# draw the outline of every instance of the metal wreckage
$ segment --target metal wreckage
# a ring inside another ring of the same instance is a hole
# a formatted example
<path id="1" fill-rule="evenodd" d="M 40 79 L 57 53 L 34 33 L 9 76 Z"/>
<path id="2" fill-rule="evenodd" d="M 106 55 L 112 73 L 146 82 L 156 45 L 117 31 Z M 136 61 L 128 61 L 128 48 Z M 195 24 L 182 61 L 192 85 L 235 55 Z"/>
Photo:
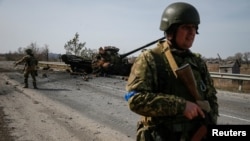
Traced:
<path id="1" fill-rule="evenodd" d="M 94 74 L 100 76 L 108 76 L 113 75 L 124 76 L 128 76 L 130 72 L 131 68 L 133 64 L 133 60 L 132 63 L 127 56 L 128 56 L 136 52 L 154 44 L 159 41 L 164 39 L 164 37 L 158 39 L 143 46 L 135 49 L 129 52 L 123 54 L 119 54 L 119 48 L 112 46 L 99 47 L 99 52 L 93 56 L 93 59 L 84 59 L 80 56 L 64 54 L 62 56 L 62 61 L 66 64 L 70 65 L 72 75 L 73 74 L 83 74 L 85 75 L 90 74 Z"/>

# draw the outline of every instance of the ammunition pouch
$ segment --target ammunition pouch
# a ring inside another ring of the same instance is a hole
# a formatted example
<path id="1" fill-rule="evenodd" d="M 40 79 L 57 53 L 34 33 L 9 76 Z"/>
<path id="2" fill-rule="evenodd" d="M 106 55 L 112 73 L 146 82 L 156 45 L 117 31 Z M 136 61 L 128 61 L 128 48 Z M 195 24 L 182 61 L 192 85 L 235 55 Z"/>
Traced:
<path id="1" fill-rule="evenodd" d="M 136 141 L 154 141 L 153 133 L 154 129 L 153 128 L 155 127 L 145 126 L 140 120 L 137 124 L 137 130 Z"/>
<path id="2" fill-rule="evenodd" d="M 143 125 L 145 124 L 141 121 L 139 121 L 137 125 L 137 132 L 136 141 L 160 141 L 173 140 L 173 137 L 178 137 L 173 134 L 173 132 L 171 135 L 171 130 L 167 130 L 161 127 L 162 126 L 154 125 Z"/>

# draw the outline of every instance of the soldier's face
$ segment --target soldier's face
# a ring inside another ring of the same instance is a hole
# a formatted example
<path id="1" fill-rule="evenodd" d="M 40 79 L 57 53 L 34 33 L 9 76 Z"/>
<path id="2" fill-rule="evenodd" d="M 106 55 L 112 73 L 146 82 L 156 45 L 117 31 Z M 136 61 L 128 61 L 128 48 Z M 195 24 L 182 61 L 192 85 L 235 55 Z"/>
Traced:
<path id="1" fill-rule="evenodd" d="M 180 25 L 177 29 L 176 36 L 176 42 L 179 47 L 183 49 L 189 49 L 192 45 L 195 38 L 195 37 L 197 30 L 197 26 L 193 24 L 184 24 Z"/>

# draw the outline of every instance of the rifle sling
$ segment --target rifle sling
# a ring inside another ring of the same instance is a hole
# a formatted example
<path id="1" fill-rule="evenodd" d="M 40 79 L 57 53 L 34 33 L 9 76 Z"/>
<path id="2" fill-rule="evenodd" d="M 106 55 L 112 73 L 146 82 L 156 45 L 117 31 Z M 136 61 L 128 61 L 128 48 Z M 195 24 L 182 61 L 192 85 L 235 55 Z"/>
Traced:
<path id="1" fill-rule="evenodd" d="M 171 52 L 171 50 L 169 46 L 168 41 L 165 41 L 163 44 L 163 50 L 168 61 L 173 73 L 174 73 L 175 77 L 178 78 L 178 76 L 176 72 L 177 69 L 178 71 L 178 66 Z M 198 91 L 196 95 L 191 92 L 189 93 L 197 100 L 195 101 L 203 99 L 198 95 Z"/>
<path id="2" fill-rule="evenodd" d="M 178 66 L 172 54 L 169 46 L 168 41 L 165 41 L 163 44 L 163 50 L 167 59 L 174 74 L 177 79 L 177 75 L 175 71 L 178 69 Z"/>

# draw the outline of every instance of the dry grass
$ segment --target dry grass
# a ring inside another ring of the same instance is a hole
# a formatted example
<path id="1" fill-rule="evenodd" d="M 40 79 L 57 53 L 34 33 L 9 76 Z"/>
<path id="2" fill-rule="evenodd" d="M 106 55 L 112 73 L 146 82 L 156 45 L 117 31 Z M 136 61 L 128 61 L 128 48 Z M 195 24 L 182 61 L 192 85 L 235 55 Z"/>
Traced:
<path id="1" fill-rule="evenodd" d="M 236 92 L 249 93 L 250 93 L 250 81 L 243 81 L 242 85 L 240 85 L 239 81 L 236 80 L 224 79 L 213 78 L 215 87 L 218 89 L 223 90 Z M 217 64 L 208 64 L 208 68 L 209 72 L 219 72 L 219 65 Z M 243 64 L 240 69 L 241 74 L 246 74 L 250 75 L 250 67 L 245 64 Z"/>

